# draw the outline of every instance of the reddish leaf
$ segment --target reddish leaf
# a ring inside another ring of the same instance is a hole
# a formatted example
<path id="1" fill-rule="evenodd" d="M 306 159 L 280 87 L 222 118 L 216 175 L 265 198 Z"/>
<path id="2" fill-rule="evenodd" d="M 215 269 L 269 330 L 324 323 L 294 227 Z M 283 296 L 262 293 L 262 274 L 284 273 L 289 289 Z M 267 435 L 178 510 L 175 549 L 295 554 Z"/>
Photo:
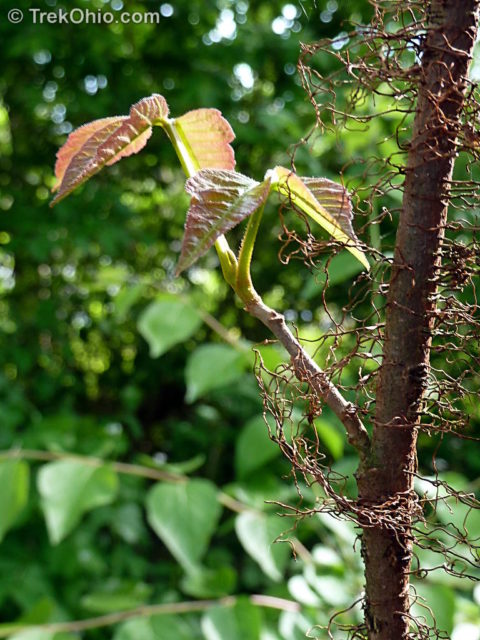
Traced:
<path id="1" fill-rule="evenodd" d="M 205 169 L 198 172 L 186 182 L 186 190 L 192 197 L 190 207 L 187 216 L 181 254 L 177 268 L 177 275 L 190 266 L 212 246 L 218 237 L 230 230 L 263 205 L 267 198 L 270 190 L 271 182 L 269 178 L 263 182 L 259 183 L 237 172 L 211 169 Z"/>
<path id="2" fill-rule="evenodd" d="M 51 191 L 56 191 L 59 187 L 62 181 L 66 171 L 72 159 L 77 153 L 88 139 L 96 133 L 110 125 L 116 122 L 118 127 L 127 116 L 121 117 L 115 117 L 99 119 L 84 125 L 80 127 L 71 133 L 66 142 L 57 153 L 57 160 L 55 166 L 56 183 Z"/>
<path id="3" fill-rule="evenodd" d="M 52 202 L 53 205 L 69 194 L 77 187 L 99 171 L 106 165 L 113 164 L 123 157 L 136 153 L 144 147 L 152 132 L 152 125 L 159 123 L 168 116 L 168 107 L 164 98 L 157 94 L 141 100 L 130 108 L 129 117 L 116 117 L 99 120 L 86 125 L 75 131 L 70 135 L 65 144 L 59 151 L 57 155 L 56 173 L 57 183 L 53 189 L 59 192 Z"/>
<path id="4" fill-rule="evenodd" d="M 198 169 L 203 169 L 207 168 L 233 170 L 235 166 L 234 152 L 229 143 L 235 138 L 234 132 L 226 119 L 222 117 L 221 112 L 215 109 L 199 109 L 188 112 L 179 118 L 175 119 L 175 126 L 184 143 L 191 151 Z"/>
<path id="5" fill-rule="evenodd" d="M 92 132 L 78 148 L 74 150 L 72 154 L 68 153 L 70 146 L 70 139 L 76 132 L 71 133 L 64 146 L 60 149 L 59 154 L 65 153 L 65 157 L 71 156 L 63 174 L 58 173 L 56 177 L 62 181 L 56 185 L 54 190 L 59 190 L 57 195 L 52 201 L 52 206 L 65 197 L 77 187 L 102 168 L 96 161 L 96 156 L 99 146 L 113 134 L 117 131 L 122 121 L 127 117 L 120 117 L 116 118 L 109 118 L 106 125 Z M 61 154 L 56 156 L 61 158 Z M 84 126 L 88 128 L 89 124 Z"/>

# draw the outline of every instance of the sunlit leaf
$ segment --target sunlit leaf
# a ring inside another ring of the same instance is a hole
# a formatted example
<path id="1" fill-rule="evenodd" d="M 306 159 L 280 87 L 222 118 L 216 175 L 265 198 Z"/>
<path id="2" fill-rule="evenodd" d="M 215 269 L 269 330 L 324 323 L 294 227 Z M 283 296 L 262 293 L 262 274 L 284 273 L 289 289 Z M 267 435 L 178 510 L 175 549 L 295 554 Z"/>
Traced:
<path id="1" fill-rule="evenodd" d="M 232 171 L 206 169 L 200 171 L 187 181 L 186 190 L 192 197 L 191 204 L 187 216 L 181 254 L 177 268 L 177 274 L 190 266 L 212 246 L 217 238 L 233 228 L 263 205 L 267 198 L 270 190 L 270 180 L 259 183 L 239 173 Z"/>
<path id="2" fill-rule="evenodd" d="M 65 144 L 59 151 L 57 155 L 56 174 L 57 182 L 54 188 L 58 193 L 52 201 L 52 205 L 58 202 L 99 171 L 106 165 L 111 165 L 124 157 L 137 153 L 144 147 L 152 132 L 152 126 L 159 123 L 168 116 L 168 105 L 161 95 L 155 94 L 149 97 L 144 98 L 132 106 L 128 117 L 116 117 L 103 119 L 86 125 L 70 134 Z"/>
<path id="3" fill-rule="evenodd" d="M 233 567 L 224 565 L 215 569 L 202 569 L 185 575 L 181 582 L 181 588 L 184 593 L 199 598 L 218 598 L 230 594 L 234 591 L 237 584 L 237 572 Z"/>
<path id="4" fill-rule="evenodd" d="M 201 323 L 200 317 L 197 311 L 193 306 L 173 295 L 164 294 L 148 306 L 139 317 L 138 326 L 139 331 L 148 343 L 150 347 L 150 355 L 154 358 L 158 357 L 175 345 L 186 340 L 197 331 Z"/>
<path id="5" fill-rule="evenodd" d="M 199 479 L 195 479 L 184 482 L 174 483 L 157 483 L 148 494 L 146 503 L 147 509 L 147 517 L 151 526 L 180 564 L 188 571 L 194 571 L 198 566 L 209 545 L 210 539 L 217 525 L 221 512 L 221 507 L 217 499 L 217 489 L 214 484 L 207 480 Z"/>
<path id="6" fill-rule="evenodd" d="M 34 628 L 27 629 L 14 634 L 15 635 L 10 636 L 9 640 L 72 640 L 76 637 L 74 635 L 62 632 L 58 632 L 52 631 L 46 629 L 38 628 Z"/>
<path id="7" fill-rule="evenodd" d="M 0 542 L 5 534 L 12 526 L 26 505 L 28 499 L 29 483 L 29 467 L 26 462 L 19 460 L 5 460 L 0 463 L 0 485 L 2 488 L 0 495 Z"/>
<path id="8" fill-rule="evenodd" d="M 223 607 L 219 606 L 211 608 L 202 618 L 202 629 L 204 637 L 208 640 L 260 640 L 262 617 L 260 609 L 251 604 L 246 598 L 240 598 L 233 607 Z"/>
<path id="9" fill-rule="evenodd" d="M 186 398 L 187 402 L 193 402 L 208 392 L 223 387 L 236 381 L 241 377 L 248 363 L 248 357 L 243 353 L 226 344 L 205 344 L 198 347 L 190 356 L 186 365 L 185 374 L 187 389 Z"/>
<path id="10" fill-rule="evenodd" d="M 175 120 L 175 127 L 187 148 L 197 169 L 203 169 L 207 168 L 233 170 L 235 166 L 235 159 L 233 150 L 229 143 L 235 138 L 234 132 L 226 119 L 222 117 L 221 112 L 216 109 L 204 109 L 191 110 Z"/>
<path id="11" fill-rule="evenodd" d="M 278 537 L 288 529 L 288 525 L 284 519 L 274 515 L 245 511 L 237 516 L 235 523 L 235 530 L 242 545 L 247 552 L 260 566 L 266 575 L 276 581 L 281 581 L 290 553 L 290 548 L 287 542 L 274 542 Z"/>
<path id="12" fill-rule="evenodd" d="M 118 479 L 116 473 L 109 467 L 97 467 L 89 466 L 75 460 L 63 460 L 43 465 L 39 472 L 37 480 L 38 488 L 41 498 L 42 509 L 45 515 L 50 541 L 54 544 L 59 543 L 80 521 L 82 515 L 91 509 L 111 503 L 116 496 L 118 485 Z"/>
<path id="13" fill-rule="evenodd" d="M 180 617 L 171 615 L 157 615 L 149 617 L 139 617 L 128 621 L 119 626 L 113 637 L 113 640 L 191 640 L 192 636 L 192 630 L 189 624 Z"/>
<path id="14" fill-rule="evenodd" d="M 370 265 L 360 247 L 360 243 L 353 229 L 352 222 L 352 208 L 348 193 L 343 187 L 323 178 L 301 178 L 292 172 L 282 167 L 276 167 L 273 172 L 277 180 L 273 185 L 281 194 L 287 196 L 293 205 L 300 209 L 324 228 L 338 242 L 344 245 L 368 271 Z"/>
<path id="15" fill-rule="evenodd" d="M 263 416 L 260 415 L 250 419 L 241 432 L 236 442 L 235 457 L 235 465 L 238 476 L 242 478 L 247 478 L 252 473 L 266 464 L 266 463 L 280 455 L 280 448 L 270 439 L 267 427 Z"/>

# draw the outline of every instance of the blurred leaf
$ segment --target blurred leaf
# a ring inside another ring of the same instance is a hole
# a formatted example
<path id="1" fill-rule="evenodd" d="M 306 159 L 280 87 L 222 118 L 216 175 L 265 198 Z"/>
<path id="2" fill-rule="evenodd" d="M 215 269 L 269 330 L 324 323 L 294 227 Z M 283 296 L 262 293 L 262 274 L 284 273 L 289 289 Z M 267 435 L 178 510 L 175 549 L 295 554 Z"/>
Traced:
<path id="1" fill-rule="evenodd" d="M 151 303 L 141 314 L 137 324 L 139 332 L 149 344 L 151 356 L 155 358 L 161 355 L 177 344 L 186 340 L 195 333 L 201 324 L 201 320 L 196 309 L 188 303 L 172 295 L 164 294 Z"/>
<path id="2" fill-rule="evenodd" d="M 19 460 L 6 460 L 0 462 L 0 485 L 2 489 L 0 493 L 0 541 L 2 540 L 6 532 L 12 527 L 26 505 L 28 500 L 29 486 L 29 467 L 26 462 Z"/>
<path id="3" fill-rule="evenodd" d="M 194 479 L 184 482 L 174 483 L 158 483 L 149 492 L 146 499 L 147 517 L 151 526 L 177 560 L 182 564 L 186 571 L 195 571 L 207 549 L 211 538 L 216 528 L 221 512 L 221 507 L 217 499 L 217 487 L 208 480 L 200 479 Z"/>
<path id="4" fill-rule="evenodd" d="M 124 541 L 131 545 L 139 542 L 141 538 L 145 533 L 145 527 L 143 519 L 143 512 L 139 505 L 135 502 L 131 502 L 117 507 L 114 512 L 114 516 L 111 525 L 113 531 L 117 533 Z"/>
<path id="5" fill-rule="evenodd" d="M 197 598 L 216 598 L 231 594 L 235 589 L 237 582 L 237 574 L 234 568 L 228 566 L 224 566 L 216 569 L 202 569 L 185 575 L 181 583 L 182 591 Z"/>
<path id="6" fill-rule="evenodd" d="M 307 582 L 304 576 L 300 575 L 296 575 L 288 580 L 288 588 L 291 595 L 296 601 L 306 606 L 318 607 L 321 603 L 319 596 L 314 592 Z"/>
<path id="7" fill-rule="evenodd" d="M 352 279 L 355 276 L 362 271 L 362 267 L 350 252 L 341 252 L 329 261 L 328 276 L 328 281 L 330 287 Z"/>
<path id="8" fill-rule="evenodd" d="M 289 528 L 286 521 L 278 516 L 249 511 L 245 511 L 237 516 L 235 522 L 235 530 L 242 545 L 247 552 L 260 566 L 264 572 L 273 580 L 278 581 L 282 579 L 284 570 L 290 556 L 290 545 L 286 542 L 278 542 L 274 544 L 275 540 Z"/>
<path id="9" fill-rule="evenodd" d="M 322 418 L 317 418 L 314 422 L 316 430 L 320 439 L 325 445 L 329 452 L 333 457 L 336 460 L 343 455 L 345 442 L 345 438 L 333 424 Z"/>
<path id="10" fill-rule="evenodd" d="M 235 458 L 235 466 L 237 475 L 241 478 L 246 478 L 251 473 L 280 455 L 280 451 L 279 446 L 270 439 L 267 426 L 262 414 L 250 420 L 241 431 L 236 441 Z"/>
<path id="11" fill-rule="evenodd" d="M 453 629 L 456 610 L 456 600 L 454 591 L 447 586 L 441 585 L 430 584 L 424 581 L 415 581 L 415 590 L 418 594 L 420 599 L 412 605 L 412 614 L 416 616 L 425 618 L 427 626 L 432 626 L 435 624 L 437 629 L 446 633 L 450 636 Z M 432 611 L 432 614 L 423 604 L 425 602 Z"/>
<path id="12" fill-rule="evenodd" d="M 113 580 L 106 583 L 103 589 L 85 594 L 80 601 L 82 607 L 92 613 L 99 614 L 105 614 L 126 609 L 134 608 L 146 603 L 153 591 L 153 587 L 142 582 Z"/>
<path id="13" fill-rule="evenodd" d="M 145 288 L 143 284 L 137 284 L 122 288 L 114 299 L 115 313 L 119 320 L 123 320 L 127 315 L 131 307 L 139 300 L 143 293 Z"/>
<path id="14" fill-rule="evenodd" d="M 321 636 L 314 635 L 311 633 L 316 631 L 312 627 L 312 623 L 302 612 L 296 612 L 285 611 L 281 613 L 279 623 L 279 629 L 281 634 L 282 640 L 305 640 L 306 637 L 310 636 L 310 638 L 321 638 Z"/>
<path id="15" fill-rule="evenodd" d="M 43 465 L 38 474 L 37 483 L 39 492 L 41 496 L 41 504 L 46 520 L 50 540 L 52 544 L 58 544 L 80 521 L 83 514 L 94 508 L 111 503 L 116 497 L 118 486 L 118 479 L 116 474 L 109 466 L 99 467 L 88 466 L 83 463 L 71 460 L 64 460 Z"/>
<path id="16" fill-rule="evenodd" d="M 192 640 L 192 631 L 189 625 L 179 617 L 172 615 L 157 615 L 149 617 L 143 617 L 135 618 L 124 623 L 118 628 L 113 636 L 114 640 Z"/>
<path id="17" fill-rule="evenodd" d="M 262 619 L 260 610 L 245 599 L 239 599 L 233 607 L 214 607 L 205 614 L 202 619 L 202 630 L 206 640 L 260 640 L 260 636 Z"/>
<path id="18" fill-rule="evenodd" d="M 236 350 L 231 346 L 223 344 L 204 344 L 197 348 L 189 357 L 185 371 L 185 375 L 187 387 L 186 401 L 191 403 L 208 392 L 225 386 L 240 378 L 248 363 L 248 359 L 245 354 Z"/>
<path id="19" fill-rule="evenodd" d="M 32 628 L 24 631 L 21 631 L 9 637 L 9 640 L 71 640 L 76 637 L 72 634 L 69 634 L 61 632 L 55 632 L 39 629 Z"/>
<path id="20" fill-rule="evenodd" d="M 335 607 L 351 604 L 357 594 L 352 593 L 352 584 L 343 578 L 329 575 L 318 575 L 313 567 L 306 567 L 304 572 L 307 582 L 322 599 L 327 603 Z"/>

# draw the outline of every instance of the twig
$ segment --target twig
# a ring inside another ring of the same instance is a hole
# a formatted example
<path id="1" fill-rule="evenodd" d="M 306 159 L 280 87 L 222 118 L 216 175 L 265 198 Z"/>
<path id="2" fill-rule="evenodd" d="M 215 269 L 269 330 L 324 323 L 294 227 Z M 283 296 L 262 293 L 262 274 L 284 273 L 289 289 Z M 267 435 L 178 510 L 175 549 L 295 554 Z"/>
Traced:
<path id="1" fill-rule="evenodd" d="M 237 597 L 229 596 L 215 600 L 203 600 L 151 605 L 145 605 L 135 608 L 86 619 L 66 622 L 49 623 L 37 625 L 13 624 L 0 628 L 0 638 L 4 638 L 14 633 L 30 630 L 44 631 L 52 633 L 72 633 L 109 626 L 138 617 L 146 617 L 154 615 L 176 614 L 203 611 L 214 606 L 232 607 L 237 603 Z M 300 606 L 297 602 L 277 597 L 253 594 L 248 598 L 253 605 L 261 607 L 285 611 L 296 612 L 300 611 Z"/>
<path id="2" fill-rule="evenodd" d="M 67 452 L 56 452 L 16 448 L 3 451 L 0 451 L 0 460 L 13 459 L 26 459 L 47 462 L 66 460 L 71 460 L 76 461 L 87 466 L 98 467 L 109 467 L 118 473 L 126 475 L 141 477 L 157 481 L 182 483 L 188 480 L 187 475 L 154 469 L 141 465 L 119 462 L 115 462 L 89 456 L 84 456 Z M 226 493 L 219 491 L 217 494 L 217 500 L 225 507 L 232 511 L 239 513 L 246 511 L 258 511 L 258 510 L 237 500 Z"/>

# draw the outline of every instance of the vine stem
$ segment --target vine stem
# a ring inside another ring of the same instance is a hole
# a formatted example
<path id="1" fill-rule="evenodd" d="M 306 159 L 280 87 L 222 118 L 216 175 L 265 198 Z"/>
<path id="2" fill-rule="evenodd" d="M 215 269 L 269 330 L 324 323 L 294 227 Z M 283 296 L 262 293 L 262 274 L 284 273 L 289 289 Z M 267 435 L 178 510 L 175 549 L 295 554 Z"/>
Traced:
<path id="1" fill-rule="evenodd" d="M 88 466 L 97 468 L 104 467 L 109 467 L 119 474 L 135 476 L 140 477 L 159 482 L 170 482 L 183 483 L 188 481 L 188 476 L 180 473 L 151 468 L 143 465 L 111 461 L 91 456 L 85 456 L 69 453 L 27 449 L 8 449 L 10 450 L 0 451 L 0 461 L 5 460 L 14 459 L 31 460 L 43 462 L 52 462 L 68 460 L 76 462 Z M 237 500 L 224 492 L 219 491 L 217 494 L 217 500 L 224 506 L 232 511 L 239 513 L 246 511 L 256 511 L 252 507 Z"/>
<path id="2" fill-rule="evenodd" d="M 301 381 L 307 382 L 315 392 L 332 410 L 342 422 L 346 430 L 348 440 L 357 450 L 363 460 L 368 454 L 370 443 L 368 433 L 358 414 L 358 409 L 344 398 L 338 388 L 329 380 L 327 375 L 306 352 L 289 329 L 283 315 L 268 307 L 254 289 L 250 272 L 250 268 L 254 245 L 263 212 L 263 205 L 250 217 L 240 251 L 238 261 L 223 235 L 216 240 L 215 245 L 225 279 L 245 305 L 245 310 L 258 319 L 269 328 L 285 348 L 291 357 L 297 378 Z M 180 136 L 173 119 L 166 119 L 161 123 L 174 148 L 187 177 L 193 176 L 200 168 L 187 142 Z"/>
<path id="3" fill-rule="evenodd" d="M 73 633 L 110 626 L 138 617 L 146 617 L 157 615 L 178 614 L 203 611 L 215 606 L 232 607 L 237 603 L 239 597 L 229 596 L 215 600 L 201 600 L 149 605 L 145 605 L 135 608 L 95 617 L 75 621 L 51 623 L 37 625 L 19 624 L 15 623 L 0 627 L 0 638 L 4 638 L 16 633 L 30 630 L 43 631 L 53 633 Z M 296 612 L 300 611 L 300 605 L 296 602 L 282 598 L 257 594 L 249 595 L 249 601 L 255 606 L 283 611 Z"/>

